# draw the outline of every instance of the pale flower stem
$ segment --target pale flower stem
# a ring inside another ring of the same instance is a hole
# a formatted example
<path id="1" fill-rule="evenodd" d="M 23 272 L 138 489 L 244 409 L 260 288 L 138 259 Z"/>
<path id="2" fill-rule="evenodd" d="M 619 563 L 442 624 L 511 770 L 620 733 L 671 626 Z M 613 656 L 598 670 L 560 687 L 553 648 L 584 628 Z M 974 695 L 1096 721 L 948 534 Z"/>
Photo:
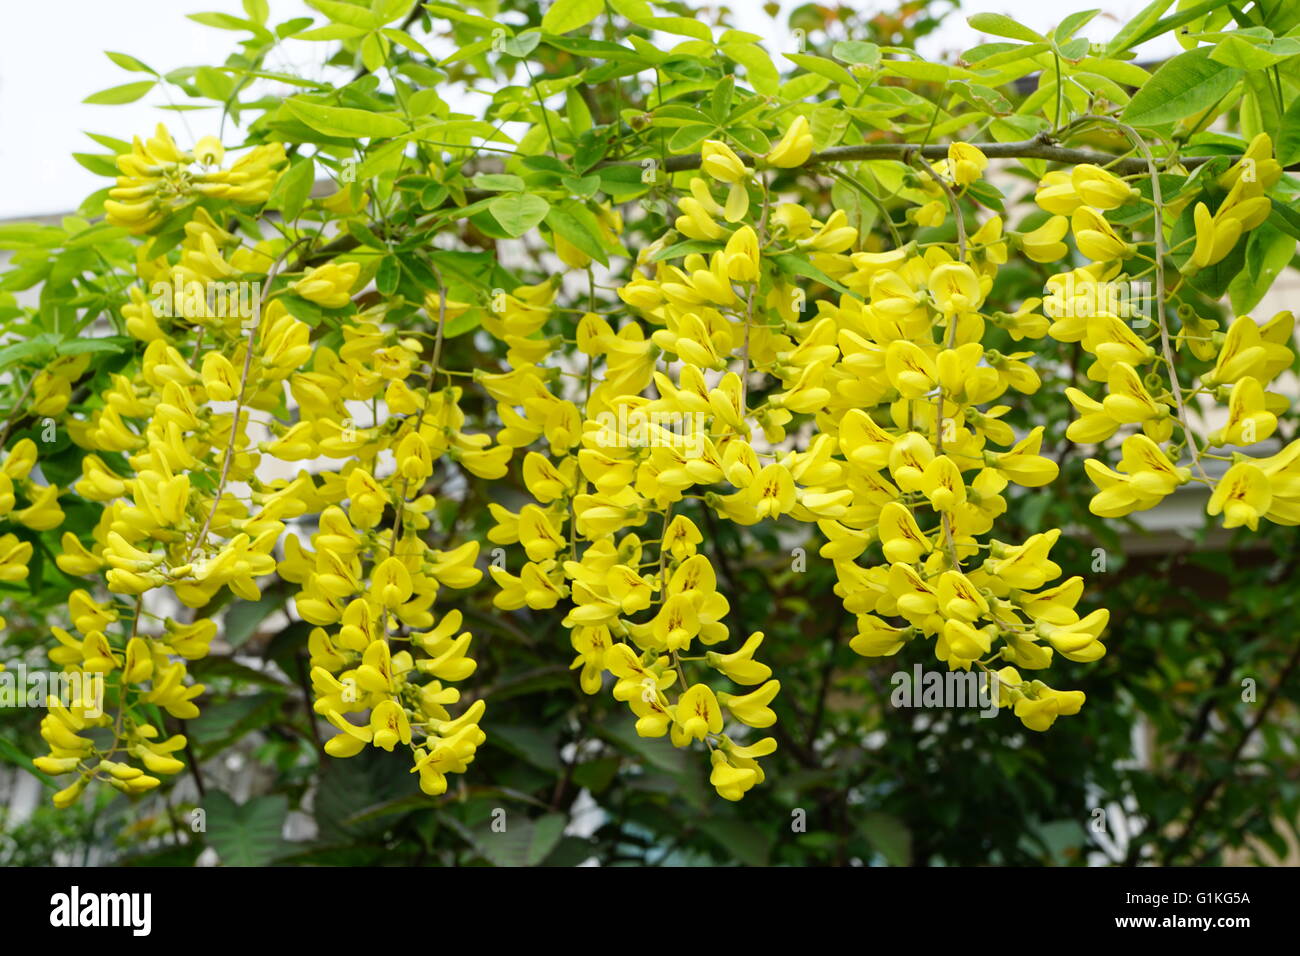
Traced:
<path id="1" fill-rule="evenodd" d="M 224 491 L 233 459 L 251 368 L 253 354 L 265 312 L 263 305 L 267 298 L 271 284 L 290 252 L 304 242 L 309 241 L 309 237 L 303 237 L 293 243 L 280 253 L 269 269 L 258 300 L 256 321 L 249 330 L 245 345 L 246 349 L 238 394 L 232 419 L 231 432 L 224 454 L 220 476 L 211 507 L 202 527 L 192 544 L 184 563 L 189 564 L 205 540 Z"/>
<path id="2" fill-rule="evenodd" d="M 967 251 L 967 238 L 958 198 L 946 181 L 938 175 L 925 159 L 921 157 L 920 166 L 944 191 L 953 214 L 957 233 L 959 260 L 965 264 Z M 943 455 L 942 433 L 943 429 L 943 408 L 944 398 L 942 384 L 937 388 L 935 407 L 936 419 L 933 443 L 937 455 Z M 949 516 L 946 512 L 941 515 L 942 526 L 951 563 L 954 570 L 960 571 L 961 566 Z M 952 348 L 955 338 L 957 318 L 955 312 L 949 319 L 945 337 L 945 348 Z"/>
<path id="3" fill-rule="evenodd" d="M 1206 480 L 1210 480 L 1201 462 L 1201 454 L 1190 425 L 1170 341 L 1166 311 L 1165 253 L 1162 210 L 1163 200 L 1158 171 L 1148 144 L 1132 127 L 1110 117 L 1098 115 L 1081 116 L 1078 122 L 1095 121 L 1109 124 L 1123 133 L 1142 154 L 1146 164 L 1152 188 L 1154 226 L 1155 270 L 1157 301 L 1157 316 L 1163 354 L 1179 421 L 1183 429 L 1185 442 L 1195 465 Z"/>

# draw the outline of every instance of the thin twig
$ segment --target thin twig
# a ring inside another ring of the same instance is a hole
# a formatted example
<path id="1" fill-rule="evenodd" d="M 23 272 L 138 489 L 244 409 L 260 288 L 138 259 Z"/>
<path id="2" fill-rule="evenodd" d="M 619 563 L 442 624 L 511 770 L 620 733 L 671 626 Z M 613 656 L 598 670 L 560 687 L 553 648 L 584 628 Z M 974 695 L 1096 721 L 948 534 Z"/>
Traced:
<path id="1" fill-rule="evenodd" d="M 20 394 L 5 421 L 4 426 L 0 433 L 0 449 L 4 448 L 14 422 L 18 420 L 19 415 L 32 391 L 38 375 L 33 373 L 26 386 Z"/>
<path id="2" fill-rule="evenodd" d="M 1071 165 L 1087 164 L 1108 165 L 1120 175 L 1132 175 L 1147 171 L 1143 160 L 1119 157 L 1108 153 L 1061 146 L 1051 142 L 1049 138 L 1040 136 L 1030 140 L 1001 143 L 973 143 L 990 159 L 1039 159 Z M 929 159 L 941 159 L 947 157 L 948 147 L 942 144 L 870 143 L 833 147 L 814 153 L 801 166 L 806 168 L 835 162 L 884 159 L 905 160 L 912 155 L 920 155 Z M 693 153 L 669 157 L 662 162 L 666 172 L 675 172 L 700 168 L 702 155 Z M 1188 168 L 1194 168 L 1216 158 L 1211 156 L 1181 157 L 1180 162 Z M 640 168 L 638 161 L 609 161 L 597 164 L 596 168 L 626 166 Z M 739 158 L 748 165 L 755 166 L 761 158 L 740 151 Z M 1287 169 L 1300 168 L 1300 164 L 1294 164 Z"/>
<path id="3" fill-rule="evenodd" d="M 1189 422 L 1170 341 L 1166 311 L 1166 287 L 1164 265 L 1165 252 L 1162 214 L 1163 200 L 1158 171 L 1151 151 L 1145 140 L 1132 127 L 1110 117 L 1098 115 L 1087 115 L 1079 119 L 1079 123 L 1094 121 L 1109 124 L 1121 131 L 1142 154 L 1151 181 L 1154 223 L 1153 229 L 1155 250 L 1156 304 L 1163 357 L 1167 366 L 1172 395 L 1175 401 L 1178 418 L 1184 432 L 1185 444 L 1191 453 L 1192 461 L 1206 481 L 1211 481 L 1200 460 L 1201 455 Z"/>
<path id="4" fill-rule="evenodd" d="M 253 354 L 265 312 L 263 305 L 269 293 L 271 283 L 290 252 L 310 237 L 305 237 L 296 241 L 281 252 L 270 268 L 263 284 L 257 307 L 257 317 L 248 334 L 239 392 L 236 399 L 229 439 L 225 451 L 219 480 L 214 496 L 212 506 L 199 533 L 194 540 L 184 563 L 190 563 L 205 539 L 220 503 L 232 464 L 239 430 L 240 419 L 245 401 Z"/>

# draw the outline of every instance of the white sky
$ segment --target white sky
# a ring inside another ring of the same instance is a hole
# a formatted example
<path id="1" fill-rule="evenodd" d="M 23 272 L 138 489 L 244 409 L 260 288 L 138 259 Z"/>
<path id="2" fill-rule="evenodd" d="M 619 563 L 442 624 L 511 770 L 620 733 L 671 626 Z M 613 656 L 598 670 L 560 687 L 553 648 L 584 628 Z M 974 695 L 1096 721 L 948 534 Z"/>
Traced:
<path id="1" fill-rule="evenodd" d="M 216 130 L 217 111 L 177 114 L 155 108 L 167 102 L 157 90 L 136 103 L 116 106 L 87 105 L 80 101 L 100 89 L 149 78 L 117 67 L 102 53 L 106 49 L 133 55 L 163 73 L 181 66 L 220 63 L 233 49 L 241 34 L 202 26 L 187 19 L 185 13 L 211 10 L 243 15 L 239 0 L 12 0 L 4 6 L 5 28 L 0 34 L 0 219 L 74 210 L 85 195 L 109 183 L 74 162 L 71 152 L 103 152 L 82 130 L 128 139 L 165 120 L 183 145 Z M 1047 0 L 966 0 L 961 11 L 948 18 L 942 31 L 922 48 L 928 55 L 965 49 L 981 41 L 964 19 L 974 12 L 1002 12 L 1041 32 L 1055 25 L 1066 13 L 1095 4 L 1107 12 L 1083 33 L 1096 40 L 1108 39 L 1147 0 L 1077 0 L 1064 4 Z M 784 12 L 775 22 L 762 11 L 762 0 L 730 0 L 738 27 L 773 39 L 777 50 L 785 48 Z M 270 0 L 272 24 L 310 12 L 300 0 Z M 319 61 L 325 46 L 298 42 L 286 47 L 300 68 Z M 869 9 L 893 9 L 894 1 L 856 0 Z M 801 0 L 782 0 L 783 12 L 793 8 Z M 1169 48 L 1150 50 L 1151 55 L 1168 55 Z"/>

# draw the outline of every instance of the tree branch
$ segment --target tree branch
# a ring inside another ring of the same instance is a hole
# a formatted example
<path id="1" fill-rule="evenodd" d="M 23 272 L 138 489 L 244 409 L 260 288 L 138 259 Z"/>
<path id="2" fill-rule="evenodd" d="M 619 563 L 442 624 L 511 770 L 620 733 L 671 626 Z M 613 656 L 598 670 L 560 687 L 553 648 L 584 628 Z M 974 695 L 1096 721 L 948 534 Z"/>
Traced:
<path id="1" fill-rule="evenodd" d="M 1073 165 L 1090 164 L 1106 166 L 1119 175 L 1132 175 L 1146 172 L 1148 168 L 1145 159 L 1118 156 L 1108 153 L 1062 146 L 1053 143 L 1049 137 L 1041 136 L 1029 140 L 1001 143 L 972 143 L 991 159 L 1032 158 Z M 930 159 L 942 159 L 948 156 L 948 145 L 938 144 L 873 143 L 832 147 L 812 154 L 802 167 L 812 167 L 835 162 L 880 159 L 906 160 L 915 154 Z M 673 172 L 700 168 L 702 154 L 695 153 L 669 157 L 663 161 L 666 171 Z M 1181 157 L 1179 162 L 1186 167 L 1194 168 L 1210 161 L 1213 156 Z M 596 168 L 626 166 L 640 168 L 639 161 L 611 161 L 598 164 Z M 758 158 L 748 153 L 737 153 L 742 161 L 751 166 L 756 165 Z M 1300 169 L 1300 164 L 1294 164 L 1287 169 Z"/>

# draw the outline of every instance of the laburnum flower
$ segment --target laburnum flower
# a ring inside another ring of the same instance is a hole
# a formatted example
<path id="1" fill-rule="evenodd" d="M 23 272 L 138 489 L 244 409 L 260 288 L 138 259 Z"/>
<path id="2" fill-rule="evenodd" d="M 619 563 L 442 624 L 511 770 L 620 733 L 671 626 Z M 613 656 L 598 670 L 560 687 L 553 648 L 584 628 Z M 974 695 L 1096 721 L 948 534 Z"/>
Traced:
<path id="1" fill-rule="evenodd" d="M 960 186 L 966 186 L 978 180 L 989 163 L 984 153 L 977 147 L 968 143 L 954 142 L 948 147 L 948 163 L 954 182 Z"/>
<path id="2" fill-rule="evenodd" d="M 1037 228 L 1018 237 L 1019 246 L 1031 260 L 1041 263 L 1051 263 L 1059 261 L 1067 255 L 1068 248 L 1062 240 L 1070 232 L 1070 220 L 1062 215 L 1054 215 Z"/>
<path id="3" fill-rule="evenodd" d="M 214 169 L 224 157 L 224 151 L 212 137 L 202 138 L 193 152 L 179 149 L 164 125 L 159 124 L 153 137 L 146 140 L 135 138 L 131 150 L 118 156 L 116 162 L 120 173 L 104 204 L 108 222 L 139 234 L 150 231 L 193 197 L 204 196 L 251 204 L 266 201 L 286 159 L 283 145 L 277 142 L 256 147 L 226 170 Z"/>
<path id="4" fill-rule="evenodd" d="M 140 349 L 139 367 L 97 382 L 90 402 L 76 400 L 84 366 L 53 364 L 34 378 L 32 397 L 88 453 L 70 491 L 40 479 L 34 449 L 18 443 L 0 467 L 0 518 L 56 534 L 69 494 L 94 502 L 104 515 L 88 538 L 64 535 L 58 568 L 105 584 L 68 602 L 73 632 L 53 629 L 52 661 L 112 681 L 125 698 L 189 720 L 203 696 L 186 669 L 219 635 L 207 619 L 130 629 L 129 605 L 165 588 L 193 609 L 230 595 L 255 600 L 272 572 L 295 588 L 290 610 L 308 624 L 314 712 L 335 729 L 326 751 L 344 759 L 372 747 L 405 751 L 424 794 L 442 795 L 484 742 L 482 699 L 463 705 L 456 684 L 474 674 L 473 639 L 443 593 L 479 583 L 478 541 L 433 548 L 437 487 L 517 473 L 524 499 L 489 504 L 493 604 L 502 611 L 554 612 L 569 634 L 576 685 L 626 703 L 637 734 L 709 754 L 710 780 L 722 799 L 735 800 L 765 780 L 758 761 L 775 750 L 774 738 L 731 740 L 780 719 L 779 678 L 761 659 L 763 632 L 739 633 L 710 558 L 713 520 L 807 531 L 806 543 L 833 566 L 855 653 L 874 657 L 927 648 L 946 667 L 998 675 L 1000 704 L 1037 732 L 1080 710 L 1084 697 L 1019 675 L 1101 658 L 1107 612 L 1081 609 L 1083 582 L 1050 559 L 1061 530 L 1047 527 L 1018 542 L 991 536 L 1017 489 L 1047 487 L 1059 474 L 1041 427 L 1020 428 L 1006 396 L 1042 388 L 1033 352 L 991 347 L 990 326 L 1019 343 L 1048 336 L 1077 348 L 1081 376 L 1065 392 L 1078 414 L 1067 438 L 1104 447 L 1084 466 L 1098 487 L 1090 507 L 1109 518 L 1153 506 L 1191 478 L 1201 446 L 1182 436 L 1176 372 L 1138 321 L 1154 309 L 1121 295 L 1143 242 L 1137 189 L 1127 180 L 1089 163 L 1045 174 L 1034 197 L 1048 216 L 1023 233 L 990 216 L 961 244 L 930 237 L 885 250 L 843 210 L 778 201 L 766 187 L 812 157 L 812 124 L 797 114 L 764 157 L 744 158 L 718 139 L 703 142 L 699 175 L 683 174 L 672 229 L 642 245 L 609 304 L 594 287 L 575 309 L 559 276 L 482 295 L 425 288 L 420 323 L 473 319 L 498 348 L 493 368 L 450 370 L 385 297 L 353 297 L 362 263 L 289 255 L 287 238 L 247 246 L 192 200 L 257 202 L 282 166 L 275 146 L 259 147 L 223 173 L 221 144 L 206 138 L 187 154 L 162 134 L 126 154 L 110 220 L 144 233 L 175 217 L 177 245 L 137 262 L 142 285 L 161 277 L 207 290 L 241 278 L 277 290 L 256 310 L 131 291 L 121 318 Z M 1286 402 L 1266 389 L 1292 363 L 1290 314 L 1261 325 L 1243 315 L 1223 332 L 1192 309 L 1159 302 L 1161 328 L 1208 365 L 1195 394 L 1228 403 L 1227 418 L 1207 443 L 1245 446 L 1273 435 Z M 69 804 L 93 778 L 139 792 L 183 762 L 143 724 L 113 729 L 117 750 L 95 755 L 104 726 L 68 707 L 44 727 L 50 771 L 76 775 L 55 801 Z M 1213 264 L 1272 211 L 1266 190 L 1282 175 L 1266 137 L 1214 185 L 1179 197 L 1197 228 L 1187 274 Z M 1239 454 L 1214 487 L 1209 509 L 1229 526 L 1300 522 L 1300 442 L 1266 459 Z M 989 159 L 975 144 L 953 143 L 932 170 L 895 195 L 915 223 L 938 226 L 957 214 L 949 200 L 983 176 Z M 1067 234 L 1090 264 L 1051 275 L 1042 294 L 1004 312 L 987 306 L 1010 250 L 1047 264 L 1068 255 Z M 33 553 L 24 532 L 0 535 L 0 580 L 22 580 Z M 544 236 L 566 267 L 587 270 L 595 251 L 548 227 Z M 622 216 L 608 203 L 590 206 L 602 248 L 621 249 Z M 357 186 L 310 208 L 350 215 L 369 201 Z M 295 318 L 299 298 L 331 311 L 328 330 Z M 467 430 L 469 404 L 484 401 L 495 431 Z M 266 460 L 304 463 L 296 473 L 264 480 Z"/>
<path id="5" fill-rule="evenodd" d="M 768 165 L 781 168 L 788 168 L 800 166 L 808 160 L 813 148 L 813 139 L 810 126 L 806 117 L 800 115 L 796 117 L 778 143 L 765 157 Z"/>
<path id="6" fill-rule="evenodd" d="M 70 435 L 87 453 L 72 491 L 102 508 L 102 519 L 85 540 L 64 533 L 56 564 L 66 574 L 98 578 L 102 588 L 135 603 L 167 587 L 184 606 L 202 608 L 226 590 L 241 600 L 259 600 L 266 577 L 274 572 L 298 589 L 291 606 L 308 623 L 314 710 L 338 729 L 325 750 L 343 758 L 370 747 L 407 750 L 424 793 L 445 793 L 447 775 L 465 772 L 484 736 L 477 726 L 485 705 L 477 700 L 457 718 L 447 710 L 460 699 L 454 686 L 477 668 L 458 614 L 433 611 L 442 589 L 471 587 L 480 581 L 477 540 L 435 550 L 422 534 L 437 503 L 421 486 L 439 467 L 503 473 L 514 448 L 464 431 L 460 388 L 431 389 L 421 343 L 385 323 L 383 305 L 341 317 L 334 347 L 312 344 L 310 328 L 289 311 L 278 293 L 258 309 L 226 302 L 223 284 L 242 275 L 261 288 L 285 240 L 244 249 L 202 209 L 192 212 L 173 260 L 142 260 L 141 277 L 173 274 L 175 288 L 194 285 L 197 303 L 134 296 L 123 312 L 128 331 L 142 343 L 137 374 L 114 374 L 84 410 L 74 410 L 58 380 L 82 376 L 83 358 L 52 363 L 37 392 L 48 414 L 64 415 Z M 47 772 L 75 775 L 54 800 L 68 806 L 95 780 L 134 794 L 158 786 L 158 776 L 183 770 L 184 739 L 159 740 L 157 730 L 130 716 L 154 708 L 182 721 L 198 717 L 205 688 L 190 677 L 188 663 L 205 657 L 218 633 L 216 620 L 161 620 L 155 627 L 80 588 L 70 595 L 67 614 L 77 632 L 53 626 L 51 660 L 68 671 L 101 677 L 126 716 L 115 723 L 67 707 L 46 724 Z M 274 177 L 278 147 L 259 150 L 222 173 L 220 144 L 204 140 L 191 157 L 160 136 L 122 159 L 126 174 L 162 180 L 142 230 L 185 207 L 187 193 L 244 202 L 263 200 Z M 36 530 L 54 530 L 62 523 L 61 488 L 31 480 L 39 450 L 28 440 L 16 443 L 0 463 L 0 515 Z M 349 310 L 360 264 L 334 261 L 289 277 L 292 292 L 329 309 Z M 0 581 L 27 576 L 32 545 L 0 532 Z M 289 461 L 333 457 L 335 464 L 267 481 L 258 466 L 267 454 Z M 253 414 L 292 408 L 296 421 L 271 421 L 270 441 L 253 438 Z M 353 422 L 346 401 L 372 406 L 386 404 L 383 421 Z M 285 533 L 288 521 L 307 515 L 316 527 L 308 542 Z M 560 442 L 559 419 L 550 415 L 543 425 Z"/>
<path id="7" fill-rule="evenodd" d="M 1212 516 L 1223 515 L 1223 524 L 1226 529 L 1244 525 L 1257 531 L 1259 519 L 1269 511 L 1272 503 L 1272 494 L 1268 477 L 1258 465 L 1247 461 L 1236 462 L 1220 479 L 1206 507 L 1207 513 Z"/>
<path id="8" fill-rule="evenodd" d="M 701 168 L 720 183 L 737 183 L 747 177 L 748 171 L 745 165 L 730 147 L 718 140 L 706 139 L 702 145 L 702 155 Z"/>
<path id="9" fill-rule="evenodd" d="M 356 262 L 336 263 L 331 262 L 308 270 L 303 277 L 292 284 L 291 288 L 301 296 L 325 308 L 338 309 L 350 303 L 350 292 L 360 273 L 360 264 Z"/>

